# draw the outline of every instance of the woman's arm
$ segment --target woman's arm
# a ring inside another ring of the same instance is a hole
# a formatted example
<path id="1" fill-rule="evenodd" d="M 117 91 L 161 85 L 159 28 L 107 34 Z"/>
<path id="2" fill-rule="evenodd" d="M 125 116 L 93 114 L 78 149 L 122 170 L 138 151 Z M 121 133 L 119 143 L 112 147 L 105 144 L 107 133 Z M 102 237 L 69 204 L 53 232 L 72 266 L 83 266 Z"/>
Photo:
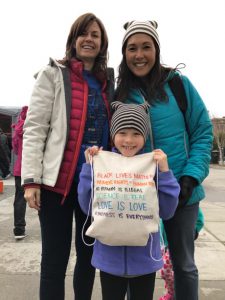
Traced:
<path id="1" fill-rule="evenodd" d="M 190 176 L 197 180 L 198 183 L 201 183 L 207 176 L 209 172 L 209 164 L 211 156 L 212 140 L 213 140 L 212 125 L 207 109 L 204 103 L 199 94 L 193 85 L 187 77 L 183 76 L 183 80 L 188 102 L 186 115 L 185 115 L 188 128 L 189 132 L 189 156 L 186 165 L 183 170 L 181 177 L 184 176 Z"/>
<path id="2" fill-rule="evenodd" d="M 22 161 L 22 184 L 28 184 L 33 183 L 42 184 L 42 165 L 44 154 L 46 141 L 48 137 L 49 130 L 51 117 L 54 102 L 55 94 L 55 90 L 54 73 L 52 67 L 48 66 L 42 70 L 39 74 L 34 87 L 30 102 L 24 127 Z"/>

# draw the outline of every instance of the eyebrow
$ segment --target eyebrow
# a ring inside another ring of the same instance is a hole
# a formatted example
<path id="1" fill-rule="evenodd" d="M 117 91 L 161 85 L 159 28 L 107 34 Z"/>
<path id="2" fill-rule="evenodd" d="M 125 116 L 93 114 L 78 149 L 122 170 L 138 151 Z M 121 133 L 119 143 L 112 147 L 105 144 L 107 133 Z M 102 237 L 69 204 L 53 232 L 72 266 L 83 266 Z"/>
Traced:
<path id="1" fill-rule="evenodd" d="M 150 41 L 146 41 L 142 43 L 140 44 L 154 44 Z M 136 43 L 128 43 L 127 46 L 134 45 L 138 44 Z"/>
<path id="2" fill-rule="evenodd" d="M 99 30 L 93 30 L 95 31 L 91 31 L 89 32 L 96 33 L 101 33 L 101 31 Z M 84 32 L 88 32 L 88 30 L 84 30 Z"/>

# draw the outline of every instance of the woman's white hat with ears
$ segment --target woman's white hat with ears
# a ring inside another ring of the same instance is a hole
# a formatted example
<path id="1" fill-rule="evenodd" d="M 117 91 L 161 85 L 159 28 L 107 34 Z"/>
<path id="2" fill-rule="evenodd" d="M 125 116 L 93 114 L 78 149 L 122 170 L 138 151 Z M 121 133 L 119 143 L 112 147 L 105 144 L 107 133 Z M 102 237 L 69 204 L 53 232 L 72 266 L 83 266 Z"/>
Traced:
<path id="1" fill-rule="evenodd" d="M 153 38 L 155 40 L 159 47 L 160 47 L 159 37 L 157 32 L 156 30 L 158 26 L 157 22 L 155 21 L 132 21 L 124 24 L 124 28 L 126 31 L 122 43 L 122 50 L 123 48 L 125 43 L 130 36 L 137 33 L 143 33 L 147 34 Z"/>

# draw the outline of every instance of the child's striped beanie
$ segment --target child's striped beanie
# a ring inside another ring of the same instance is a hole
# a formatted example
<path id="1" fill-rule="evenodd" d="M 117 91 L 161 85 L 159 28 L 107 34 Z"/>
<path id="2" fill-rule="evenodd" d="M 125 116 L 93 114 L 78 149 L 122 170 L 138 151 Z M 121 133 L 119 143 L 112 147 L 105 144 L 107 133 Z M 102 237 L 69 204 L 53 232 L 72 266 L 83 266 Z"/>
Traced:
<path id="1" fill-rule="evenodd" d="M 145 142 L 149 134 L 150 129 L 149 128 L 149 117 L 148 112 L 149 104 L 147 103 L 139 104 L 128 104 L 117 101 L 111 103 L 111 106 L 114 111 L 113 115 L 112 115 L 110 131 L 112 142 L 114 139 L 115 135 L 119 130 L 132 128 L 137 130 L 143 135 Z"/>

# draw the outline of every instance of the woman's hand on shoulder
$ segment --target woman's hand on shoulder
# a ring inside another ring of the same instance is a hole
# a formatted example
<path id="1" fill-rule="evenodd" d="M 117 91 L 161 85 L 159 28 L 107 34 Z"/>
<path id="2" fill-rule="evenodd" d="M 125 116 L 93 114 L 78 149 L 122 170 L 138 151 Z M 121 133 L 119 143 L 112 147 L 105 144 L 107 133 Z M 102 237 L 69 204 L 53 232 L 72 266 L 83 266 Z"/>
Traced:
<path id="1" fill-rule="evenodd" d="M 92 147 L 87 148 L 84 153 L 85 155 L 86 163 L 90 163 L 90 157 L 91 157 L 98 154 L 98 152 L 102 150 L 104 148 L 96 146 L 92 146 Z"/>
<path id="2" fill-rule="evenodd" d="M 153 149 L 154 156 L 154 160 L 158 161 L 159 169 L 161 172 L 165 172 L 169 171 L 168 161 L 167 159 L 167 155 L 160 149 L 155 149 L 154 151 Z"/>

